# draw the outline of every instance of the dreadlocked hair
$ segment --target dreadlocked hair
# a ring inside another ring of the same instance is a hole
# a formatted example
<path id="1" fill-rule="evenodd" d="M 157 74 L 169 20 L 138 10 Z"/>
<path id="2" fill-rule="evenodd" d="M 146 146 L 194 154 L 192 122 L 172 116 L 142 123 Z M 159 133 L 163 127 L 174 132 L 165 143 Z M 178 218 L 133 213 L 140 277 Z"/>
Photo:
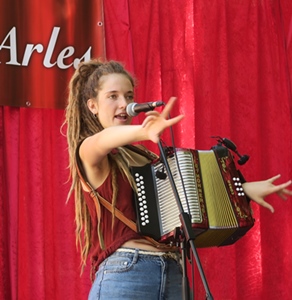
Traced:
<path id="1" fill-rule="evenodd" d="M 94 59 L 87 62 L 81 63 L 73 75 L 69 83 L 69 89 L 68 102 L 65 113 L 65 120 L 63 125 L 67 125 L 67 138 L 69 157 L 70 178 L 72 182 L 68 195 L 67 201 L 74 192 L 75 208 L 76 238 L 76 245 L 81 251 L 81 263 L 83 271 L 91 246 L 91 225 L 89 211 L 83 196 L 81 183 L 76 168 L 76 152 L 80 144 L 84 139 L 101 131 L 103 128 L 97 117 L 91 112 L 87 106 L 87 100 L 93 98 L 97 97 L 100 86 L 100 78 L 105 75 L 112 74 L 124 74 L 130 81 L 134 88 L 135 84 L 133 77 L 124 69 L 123 65 L 115 61 L 110 61 L 104 62 Z M 114 210 L 118 192 L 117 179 L 117 170 L 119 170 L 128 180 L 133 188 L 135 188 L 135 184 L 129 170 L 129 155 L 123 147 L 119 147 L 115 154 L 109 153 L 108 155 L 111 166 L 113 195 L 112 204 L 113 208 L 112 215 L 112 227 L 114 220 Z M 100 241 L 103 239 L 99 236 Z"/>

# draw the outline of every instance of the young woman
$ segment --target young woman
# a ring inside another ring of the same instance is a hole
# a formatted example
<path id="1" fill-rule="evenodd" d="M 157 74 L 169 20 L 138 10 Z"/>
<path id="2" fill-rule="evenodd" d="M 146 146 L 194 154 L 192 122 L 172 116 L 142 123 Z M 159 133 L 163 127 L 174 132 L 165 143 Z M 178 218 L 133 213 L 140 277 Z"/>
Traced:
<path id="1" fill-rule="evenodd" d="M 118 218 L 117 210 L 127 218 L 135 222 L 135 209 L 133 205 L 132 196 L 135 185 L 130 172 L 130 166 L 144 165 L 157 157 L 145 148 L 138 146 L 128 146 L 133 143 L 148 140 L 157 143 L 162 132 L 183 119 L 182 115 L 167 119 L 176 99 L 170 99 L 161 113 L 154 111 L 147 112 L 145 119 L 141 125 L 131 125 L 131 118 L 126 113 L 126 108 L 128 104 L 134 101 L 134 79 L 124 68 L 120 63 L 114 61 L 102 62 L 95 59 L 80 65 L 73 76 L 70 82 L 69 98 L 66 113 L 67 135 L 69 150 L 72 184 L 69 197 L 74 190 L 75 196 L 76 228 L 77 240 L 81 248 L 83 267 L 90 254 L 92 261 L 92 270 L 94 282 L 88 299 L 181 299 L 181 278 L 182 280 L 177 248 L 169 248 L 165 245 L 158 245 L 137 233 Z M 277 193 L 283 198 L 292 192 L 286 189 L 290 185 L 291 181 L 277 186 L 273 184 L 279 175 L 268 180 L 242 184 L 247 196 L 273 212 L 273 207 L 265 201 L 264 197 L 272 193 Z M 110 203 L 109 209 L 104 206 L 104 201 Z"/>

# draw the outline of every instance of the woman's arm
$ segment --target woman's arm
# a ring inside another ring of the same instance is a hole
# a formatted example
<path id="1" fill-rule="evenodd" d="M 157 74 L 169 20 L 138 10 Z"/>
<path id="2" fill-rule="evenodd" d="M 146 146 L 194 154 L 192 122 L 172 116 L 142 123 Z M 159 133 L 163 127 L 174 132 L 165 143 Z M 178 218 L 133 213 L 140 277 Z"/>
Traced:
<path id="1" fill-rule="evenodd" d="M 150 140 L 157 143 L 162 132 L 167 128 L 179 122 L 184 116 L 182 115 L 169 119 L 168 116 L 177 98 L 172 97 L 168 102 L 162 112 L 153 111 L 146 113 L 146 117 L 142 125 L 125 125 L 109 127 L 94 135 L 85 139 L 80 148 L 80 156 L 82 161 L 86 161 L 89 165 L 98 165 L 108 153 L 114 148 L 140 141 Z"/>
<path id="2" fill-rule="evenodd" d="M 265 201 L 265 197 L 271 194 L 275 193 L 279 195 L 279 197 L 286 201 L 287 197 L 292 195 L 292 191 L 287 189 L 287 187 L 291 185 L 292 181 L 290 180 L 284 183 L 277 185 L 273 184 L 275 180 L 279 179 L 281 175 L 278 175 L 263 181 L 247 182 L 243 184 L 243 188 L 247 196 L 254 201 L 260 205 L 268 209 L 273 213 L 274 212 L 274 208 L 270 204 Z"/>

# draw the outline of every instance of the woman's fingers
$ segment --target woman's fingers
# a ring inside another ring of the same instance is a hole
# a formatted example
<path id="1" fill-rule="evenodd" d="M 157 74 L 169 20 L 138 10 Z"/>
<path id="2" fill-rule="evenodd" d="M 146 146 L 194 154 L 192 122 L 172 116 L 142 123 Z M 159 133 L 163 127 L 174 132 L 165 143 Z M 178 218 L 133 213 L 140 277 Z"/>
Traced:
<path id="1" fill-rule="evenodd" d="M 277 175 L 272 177 L 267 180 L 268 182 L 272 183 L 276 180 L 280 178 L 282 176 L 279 174 Z"/>

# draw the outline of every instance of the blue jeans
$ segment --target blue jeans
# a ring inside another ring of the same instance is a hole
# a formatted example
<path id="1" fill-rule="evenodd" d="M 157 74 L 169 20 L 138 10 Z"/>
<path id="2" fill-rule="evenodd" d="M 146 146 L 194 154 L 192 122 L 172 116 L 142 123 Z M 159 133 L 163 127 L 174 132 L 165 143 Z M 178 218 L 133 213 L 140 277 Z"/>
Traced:
<path id="1" fill-rule="evenodd" d="M 182 277 L 181 266 L 175 259 L 167 257 L 167 255 L 153 255 L 154 252 L 144 251 L 137 249 L 133 249 L 121 248 L 101 263 L 89 295 L 89 300 L 152 300 L 177 300 L 182 299 Z"/>

